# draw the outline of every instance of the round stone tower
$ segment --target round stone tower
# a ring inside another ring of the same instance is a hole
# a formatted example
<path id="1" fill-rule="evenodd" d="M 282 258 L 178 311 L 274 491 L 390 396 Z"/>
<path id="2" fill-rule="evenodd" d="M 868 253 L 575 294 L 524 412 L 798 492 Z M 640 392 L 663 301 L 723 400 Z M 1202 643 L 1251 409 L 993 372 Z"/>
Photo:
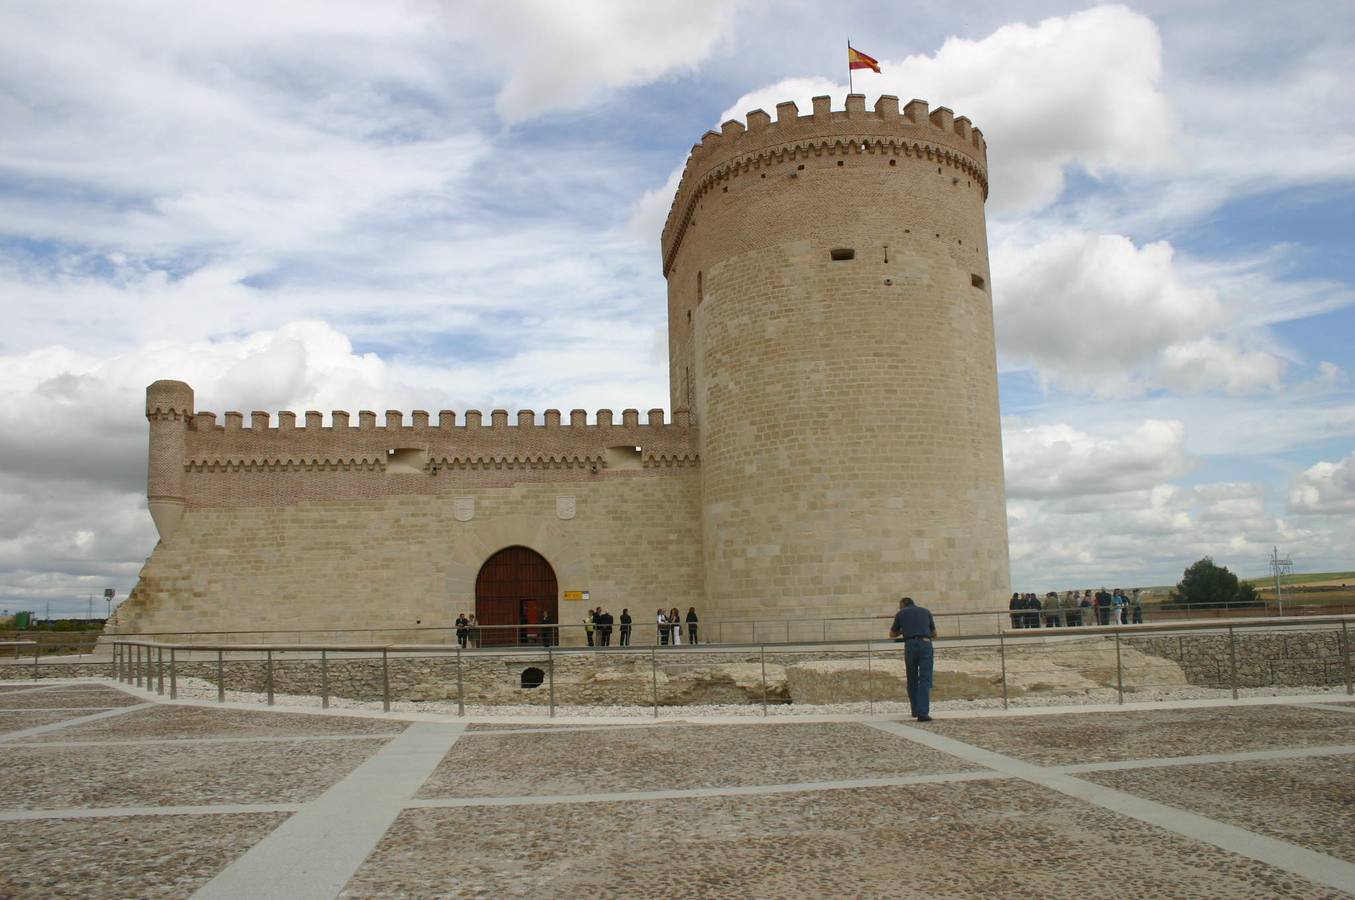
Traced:
<path id="1" fill-rule="evenodd" d="M 185 507 L 184 469 L 188 428 L 194 414 L 194 395 L 190 386 L 184 382 L 172 380 L 157 380 L 146 389 L 146 415 L 150 425 L 148 461 L 148 507 L 161 539 L 167 541 L 177 528 Z"/>
<path id="2" fill-rule="evenodd" d="M 692 151 L 662 236 L 663 264 L 668 286 L 672 407 L 691 410 L 700 435 L 703 547 L 708 612 L 719 618 L 822 619 L 829 616 L 885 615 L 906 592 L 935 610 L 994 609 L 1006 600 L 1009 572 L 994 335 L 984 212 L 987 190 L 986 143 L 967 119 L 914 99 L 901 112 L 897 98 L 882 96 L 871 112 L 855 93 L 842 111 L 831 111 L 829 97 L 814 97 L 812 115 L 802 116 L 794 103 L 778 103 L 775 120 L 759 109 L 708 134 Z"/>

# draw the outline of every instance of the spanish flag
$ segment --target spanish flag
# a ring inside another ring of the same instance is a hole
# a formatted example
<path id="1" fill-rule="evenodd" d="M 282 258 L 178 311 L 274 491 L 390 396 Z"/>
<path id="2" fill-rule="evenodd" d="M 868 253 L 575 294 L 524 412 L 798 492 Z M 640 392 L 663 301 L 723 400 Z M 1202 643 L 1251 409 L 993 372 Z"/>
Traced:
<path id="1" fill-rule="evenodd" d="M 848 45 L 848 49 L 849 69 L 870 69 L 879 74 L 881 71 L 878 61 L 870 56 Z"/>

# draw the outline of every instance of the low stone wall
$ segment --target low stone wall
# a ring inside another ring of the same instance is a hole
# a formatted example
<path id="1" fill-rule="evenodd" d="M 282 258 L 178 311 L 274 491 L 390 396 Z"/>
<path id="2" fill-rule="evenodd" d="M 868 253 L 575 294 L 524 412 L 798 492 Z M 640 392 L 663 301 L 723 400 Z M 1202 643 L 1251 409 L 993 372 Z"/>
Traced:
<path id="1" fill-rule="evenodd" d="M 1333 686 L 1347 684 L 1348 660 L 1342 640 L 1342 631 L 1327 631 L 1250 633 L 1239 631 L 1234 633 L 1235 646 L 1231 654 L 1228 634 L 1191 634 L 1129 638 L 1126 643 L 1150 655 L 1176 662 L 1192 685 L 1227 687 L 1232 685 L 1233 654 L 1235 654 L 1237 687 L 1301 686 Z"/>
<path id="2" fill-rule="evenodd" d="M 17 661 L 9 660 L 0 665 L 0 681 L 30 681 L 36 679 L 56 679 L 102 677 L 110 677 L 114 674 L 111 662 L 51 662 L 43 661 L 35 668 L 30 657 L 27 661 L 21 660 Z"/>

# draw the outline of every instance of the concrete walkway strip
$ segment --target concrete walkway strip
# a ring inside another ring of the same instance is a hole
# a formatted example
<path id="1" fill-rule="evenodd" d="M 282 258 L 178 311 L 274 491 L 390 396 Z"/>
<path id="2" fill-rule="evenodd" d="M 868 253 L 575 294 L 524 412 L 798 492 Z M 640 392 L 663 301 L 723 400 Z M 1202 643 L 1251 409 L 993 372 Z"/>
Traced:
<path id="1" fill-rule="evenodd" d="M 275 804 L 219 804 L 139 807 L 102 807 L 22 810 L 9 809 L 0 811 L 0 822 L 10 822 L 61 819 L 123 818 L 192 815 L 254 814 L 261 813 L 295 812 L 303 807 L 301 803 L 279 803 Z"/>
<path id="2" fill-rule="evenodd" d="M 1063 773 L 965 743 L 928 730 L 899 723 L 882 721 L 867 723 L 875 728 L 1008 775 L 1023 779 L 1105 809 L 1266 864 L 1314 882 L 1355 894 L 1355 865 L 1336 858 L 1125 792 L 1078 779 Z"/>
<path id="3" fill-rule="evenodd" d="M 1144 758 L 1049 767 L 1048 771 L 1071 775 L 1095 772 L 1225 763 L 1290 760 L 1355 754 L 1355 745 L 1334 745 L 1303 748 L 1254 751 L 1174 757 Z"/>
<path id="4" fill-rule="evenodd" d="M 114 708 L 88 715 L 78 716 L 58 722 L 22 729 L 0 734 L 0 743 L 19 741 L 76 725 L 83 724 L 148 708 L 154 704 L 137 704 L 137 705 Z"/>
<path id="5" fill-rule="evenodd" d="M 993 771 L 984 770 L 910 776 L 831 781 L 681 789 L 553 795 L 523 795 L 496 797 L 488 796 L 416 799 L 406 803 L 406 808 L 448 808 L 522 806 L 691 799 L 857 789 L 982 780 L 998 780 L 1014 777 Z"/>
<path id="6" fill-rule="evenodd" d="M 398 732 L 386 733 L 372 733 L 296 736 L 263 736 L 196 738 L 158 738 L 97 741 L 14 742 L 15 746 L 30 748 L 43 748 L 66 749 L 97 746 L 102 747 L 127 746 L 238 744 L 265 743 L 334 742 L 372 740 L 387 740 L 397 737 Z"/>
<path id="7" fill-rule="evenodd" d="M 11 713 L 51 713 L 55 712 L 64 713 L 87 712 L 100 711 L 115 708 L 110 706 L 89 706 L 85 707 L 62 707 L 40 708 L 4 708 L 0 707 L 0 712 Z"/>
<path id="8" fill-rule="evenodd" d="M 1309 704 L 1301 704 L 1305 708 L 1313 708 L 1355 714 L 1355 704 L 1345 705 L 1318 703 L 1313 703 Z"/>
<path id="9" fill-rule="evenodd" d="M 464 723 L 412 723 L 406 730 L 319 797 L 307 805 L 217 875 L 193 896 L 206 900 L 234 900 L 245 896 L 257 900 L 316 900 L 335 897 L 374 848 L 400 812 L 464 731 Z"/>

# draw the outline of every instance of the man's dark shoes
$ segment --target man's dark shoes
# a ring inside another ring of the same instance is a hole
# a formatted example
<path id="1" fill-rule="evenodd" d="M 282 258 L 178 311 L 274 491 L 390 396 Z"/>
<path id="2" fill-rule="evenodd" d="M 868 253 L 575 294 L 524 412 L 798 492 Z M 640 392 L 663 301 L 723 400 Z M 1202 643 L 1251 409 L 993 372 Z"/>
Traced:
<path id="1" fill-rule="evenodd" d="M 918 722 L 928 722 L 932 721 L 932 717 L 928 715 L 924 715 L 922 716 L 918 716 L 917 719 Z"/>

